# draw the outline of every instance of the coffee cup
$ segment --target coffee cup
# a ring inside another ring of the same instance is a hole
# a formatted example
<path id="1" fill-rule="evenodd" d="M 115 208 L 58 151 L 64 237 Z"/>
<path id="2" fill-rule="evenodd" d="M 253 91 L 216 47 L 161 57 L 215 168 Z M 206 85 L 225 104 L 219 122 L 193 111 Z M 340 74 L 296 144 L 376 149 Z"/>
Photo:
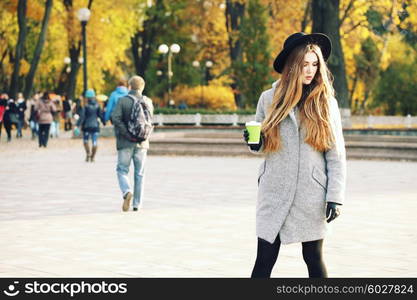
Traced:
<path id="1" fill-rule="evenodd" d="M 260 140 L 261 132 L 261 122 L 251 121 L 250 122 L 246 122 L 245 127 L 246 125 L 246 130 L 248 131 L 249 135 L 248 144 L 259 144 Z"/>

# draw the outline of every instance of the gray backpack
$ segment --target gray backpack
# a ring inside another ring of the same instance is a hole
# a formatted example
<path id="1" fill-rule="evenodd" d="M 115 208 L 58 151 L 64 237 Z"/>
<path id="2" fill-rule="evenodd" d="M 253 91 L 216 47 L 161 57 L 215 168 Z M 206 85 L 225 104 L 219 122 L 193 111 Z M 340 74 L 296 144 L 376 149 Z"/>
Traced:
<path id="1" fill-rule="evenodd" d="M 148 139 L 153 129 L 152 116 L 151 112 L 148 106 L 144 101 L 143 96 L 142 96 L 138 100 L 134 95 L 128 94 L 127 96 L 134 100 L 133 105 L 130 116 L 130 118 L 127 125 L 127 129 L 130 134 L 140 142 L 142 142 Z"/>

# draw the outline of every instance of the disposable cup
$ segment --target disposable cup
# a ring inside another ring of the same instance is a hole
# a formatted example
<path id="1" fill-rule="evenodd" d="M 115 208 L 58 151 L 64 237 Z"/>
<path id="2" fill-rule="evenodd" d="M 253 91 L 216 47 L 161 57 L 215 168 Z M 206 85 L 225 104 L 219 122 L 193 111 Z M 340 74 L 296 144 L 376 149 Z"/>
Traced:
<path id="1" fill-rule="evenodd" d="M 248 122 L 246 122 L 246 128 L 249 134 L 249 137 L 248 144 L 257 144 L 260 142 L 261 124 L 260 122 L 252 121 Z"/>

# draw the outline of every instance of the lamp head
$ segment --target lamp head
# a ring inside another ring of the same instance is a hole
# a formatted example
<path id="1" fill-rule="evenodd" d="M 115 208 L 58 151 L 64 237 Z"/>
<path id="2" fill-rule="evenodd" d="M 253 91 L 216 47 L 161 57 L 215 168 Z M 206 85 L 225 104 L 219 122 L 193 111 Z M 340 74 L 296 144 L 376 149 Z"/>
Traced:
<path id="1" fill-rule="evenodd" d="M 88 22 L 89 19 L 91 14 L 90 10 L 87 8 L 82 8 L 78 10 L 77 15 L 78 19 L 82 22 Z"/>
<path id="2" fill-rule="evenodd" d="M 167 45 L 165 44 L 161 44 L 158 48 L 158 52 L 164 54 L 168 53 L 169 49 Z"/>
<path id="3" fill-rule="evenodd" d="M 171 52 L 174 53 L 179 53 L 180 51 L 180 46 L 177 44 L 172 44 L 170 47 Z"/>

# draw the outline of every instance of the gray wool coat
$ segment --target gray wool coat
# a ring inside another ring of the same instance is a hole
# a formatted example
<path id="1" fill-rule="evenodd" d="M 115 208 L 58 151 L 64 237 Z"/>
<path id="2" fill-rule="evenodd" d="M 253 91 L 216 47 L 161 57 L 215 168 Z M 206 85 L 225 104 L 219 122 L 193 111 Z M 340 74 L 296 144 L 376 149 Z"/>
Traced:
<path id="1" fill-rule="evenodd" d="M 272 243 L 273 243 L 279 233 L 281 242 L 285 244 L 318 240 L 324 238 L 329 229 L 325 214 L 326 202 L 333 202 L 342 204 L 344 199 L 346 176 L 346 155 L 340 113 L 336 99 L 330 98 L 330 115 L 332 128 L 335 138 L 335 143 L 331 150 L 324 152 L 318 152 L 304 141 L 306 135 L 305 128 L 299 126 L 298 111 L 295 107 L 280 125 L 280 131 L 282 147 L 279 151 L 265 155 L 265 159 L 260 165 L 258 173 L 258 195 L 256 213 L 256 232 L 258 237 Z M 262 123 L 272 102 L 276 82 L 272 88 L 263 92 L 258 102 L 255 120 Z M 258 154 L 262 153 L 262 146 L 259 152 L 251 151 Z"/>

